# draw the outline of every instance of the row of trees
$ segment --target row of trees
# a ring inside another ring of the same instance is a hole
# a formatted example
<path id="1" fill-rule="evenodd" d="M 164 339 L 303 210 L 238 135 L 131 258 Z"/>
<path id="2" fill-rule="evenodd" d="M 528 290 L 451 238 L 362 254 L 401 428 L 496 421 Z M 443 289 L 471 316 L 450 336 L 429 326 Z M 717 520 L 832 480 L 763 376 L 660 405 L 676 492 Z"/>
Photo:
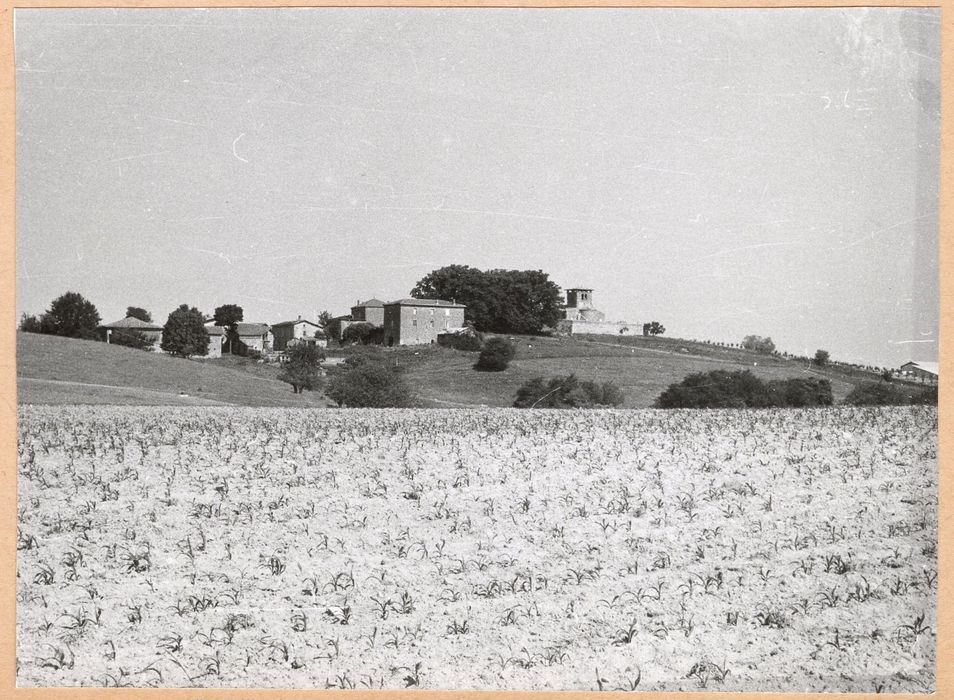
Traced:
<path id="1" fill-rule="evenodd" d="M 39 316 L 23 314 L 19 327 L 21 331 L 92 340 L 104 339 L 101 329 L 101 317 L 94 304 L 77 292 L 67 292 L 52 301 L 49 309 Z M 163 326 L 161 349 L 171 354 L 183 357 L 207 355 L 210 340 L 205 325 L 205 316 L 196 308 L 183 304 L 171 313 Z M 231 303 L 217 308 L 214 314 L 215 325 L 225 326 L 230 350 L 234 351 L 236 338 L 236 324 L 244 319 L 242 307 Z M 113 330 L 110 336 L 111 343 L 139 349 L 149 349 L 154 341 L 147 335 L 133 328 Z M 153 323 L 152 315 L 146 309 L 130 305 L 126 310 L 126 316 L 148 323 Z"/>
<path id="2" fill-rule="evenodd" d="M 734 371 L 716 370 L 705 373 L 695 373 L 687 376 L 681 382 L 672 384 L 656 399 L 655 406 L 659 408 L 755 408 L 830 406 L 834 403 L 830 380 L 811 377 L 803 377 L 780 380 L 763 381 L 748 370 Z"/>

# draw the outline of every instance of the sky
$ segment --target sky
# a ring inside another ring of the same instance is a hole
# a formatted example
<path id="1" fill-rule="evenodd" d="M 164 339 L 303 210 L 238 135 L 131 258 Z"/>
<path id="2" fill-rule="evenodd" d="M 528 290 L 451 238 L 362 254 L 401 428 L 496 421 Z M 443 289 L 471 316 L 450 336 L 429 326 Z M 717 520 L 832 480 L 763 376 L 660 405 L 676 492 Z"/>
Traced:
<path id="1" fill-rule="evenodd" d="M 105 323 L 120 319 L 128 305 L 146 307 L 160 323 L 182 302 L 209 312 L 228 302 L 243 306 L 246 320 L 273 323 L 326 310 L 343 315 L 357 299 L 405 297 L 422 276 L 443 265 L 544 270 L 560 288 L 592 287 L 595 305 L 611 320 L 663 322 L 670 336 L 739 343 L 748 334 L 771 336 L 780 350 L 809 355 L 823 347 L 836 359 L 886 366 L 936 358 L 938 322 L 937 223 L 939 156 L 940 10 L 928 8 L 718 9 L 326 9 L 17 9 L 15 16 L 17 152 L 17 314 L 42 312 L 64 291 L 78 291 L 96 305 Z"/>

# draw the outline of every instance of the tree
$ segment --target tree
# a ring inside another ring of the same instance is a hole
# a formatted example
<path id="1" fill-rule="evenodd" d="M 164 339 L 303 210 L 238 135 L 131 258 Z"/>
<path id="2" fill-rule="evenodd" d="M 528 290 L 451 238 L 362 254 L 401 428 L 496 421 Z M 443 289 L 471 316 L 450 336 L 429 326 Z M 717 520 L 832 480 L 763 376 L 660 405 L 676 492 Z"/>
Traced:
<path id="1" fill-rule="evenodd" d="M 743 348 L 764 354 L 771 354 L 776 351 L 774 343 L 770 337 L 763 337 L 755 335 L 749 335 L 744 338 L 742 345 Z"/>
<path id="2" fill-rule="evenodd" d="M 516 353 L 514 345 L 504 338 L 498 337 L 491 337 L 485 341 L 474 367 L 475 369 L 485 371 L 501 371 L 506 369 Z"/>
<path id="3" fill-rule="evenodd" d="M 136 318 L 147 323 L 152 323 L 152 317 L 150 313 L 141 307 L 128 306 L 126 312 L 126 317 Z"/>
<path id="4" fill-rule="evenodd" d="M 564 377 L 560 376 L 546 380 L 541 377 L 533 378 L 519 388 L 513 406 L 519 408 L 587 408 L 620 406 L 624 399 L 623 393 L 618 386 L 608 382 L 601 384 L 591 381 L 581 381 L 573 374 Z"/>
<path id="5" fill-rule="evenodd" d="M 389 362 L 381 349 L 374 347 L 359 347 L 354 349 L 341 366 L 329 369 L 331 378 L 326 391 L 327 395 L 340 406 L 377 408 L 390 407 L 413 407 L 416 403 L 414 396 L 404 381 L 401 368 Z"/>
<path id="6" fill-rule="evenodd" d="M 548 275 L 542 271 L 494 270 L 482 271 L 465 265 L 451 265 L 433 271 L 420 280 L 411 291 L 411 297 L 423 299 L 445 299 L 465 305 L 465 319 L 473 324 L 478 331 L 500 333 L 539 334 L 546 328 L 555 326 L 561 316 L 563 299 L 558 286 L 549 280 Z"/>
<path id="7" fill-rule="evenodd" d="M 814 358 L 814 362 L 816 366 L 822 367 L 827 365 L 830 358 L 829 352 L 822 349 L 817 349 Z"/>
<path id="8" fill-rule="evenodd" d="M 136 349 L 145 350 L 149 349 L 153 346 L 155 341 L 139 330 L 126 328 L 124 329 L 116 329 L 111 332 L 109 340 L 111 344 L 119 345 Z"/>
<path id="9" fill-rule="evenodd" d="M 327 333 L 328 333 L 329 329 L 329 325 L 333 322 L 333 317 L 331 313 L 327 310 L 322 310 L 319 314 L 316 322 L 321 329 Z"/>
<path id="10" fill-rule="evenodd" d="M 95 306 L 78 293 L 68 292 L 54 300 L 45 315 L 45 322 L 41 318 L 41 326 L 48 328 L 44 332 L 67 337 L 90 339 L 96 338 L 96 332 L 101 320 L 98 312 Z"/>
<path id="11" fill-rule="evenodd" d="M 183 304 L 170 314 L 163 328 L 161 349 L 175 356 L 188 357 L 197 355 L 202 356 L 207 355 L 210 339 L 204 324 L 204 315 L 196 308 Z"/>
<path id="12" fill-rule="evenodd" d="M 342 334 L 341 339 L 343 343 L 350 344 L 359 343 L 362 345 L 368 345 L 374 342 L 377 328 L 372 324 L 364 322 L 359 322 L 347 326 Z"/>
<path id="13" fill-rule="evenodd" d="M 226 304 L 215 309 L 213 316 L 215 325 L 226 327 L 226 338 L 229 348 L 228 352 L 234 355 L 234 347 L 237 343 L 236 325 L 243 320 L 243 311 L 242 307 L 232 304 Z"/>
<path id="14" fill-rule="evenodd" d="M 664 334 L 666 330 L 664 326 L 657 321 L 653 321 L 643 325 L 642 329 L 644 336 L 655 336 Z"/>
<path id="15" fill-rule="evenodd" d="M 45 334 L 53 334 L 51 320 L 48 314 L 44 313 L 38 318 L 34 315 L 29 315 L 24 313 L 21 318 L 19 330 L 23 332 Z"/>
<path id="16" fill-rule="evenodd" d="M 278 378 L 292 386 L 294 393 L 302 393 L 304 389 L 312 390 L 317 386 L 320 374 L 320 364 L 326 358 L 321 349 L 312 343 L 297 342 L 286 349 L 287 362 L 283 365 L 283 369 Z"/>

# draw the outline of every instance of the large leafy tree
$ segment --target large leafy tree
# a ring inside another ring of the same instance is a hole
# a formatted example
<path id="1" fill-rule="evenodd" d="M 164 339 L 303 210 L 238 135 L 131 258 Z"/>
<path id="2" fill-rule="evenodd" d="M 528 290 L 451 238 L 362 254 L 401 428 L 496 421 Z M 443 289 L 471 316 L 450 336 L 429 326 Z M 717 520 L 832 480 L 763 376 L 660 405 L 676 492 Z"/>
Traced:
<path id="1" fill-rule="evenodd" d="M 95 306 L 78 293 L 72 292 L 67 292 L 54 300 L 46 313 L 42 323 L 48 333 L 69 337 L 91 339 L 96 337 L 96 332 L 101 320 L 100 316 Z"/>
<path id="2" fill-rule="evenodd" d="M 466 305 L 465 317 L 479 332 L 535 334 L 555 325 L 561 316 L 562 296 L 559 288 L 543 271 L 495 270 L 482 271 L 465 265 L 451 265 L 433 271 L 420 280 L 411 291 L 412 298 L 451 300 Z"/>
<path id="3" fill-rule="evenodd" d="M 213 316 L 215 325 L 222 326 L 227 328 L 226 337 L 228 344 L 230 353 L 234 353 L 234 348 L 237 343 L 236 323 L 243 321 L 244 313 L 242 307 L 234 304 L 226 304 L 215 309 Z"/>
<path id="4" fill-rule="evenodd" d="M 144 322 L 151 323 L 153 319 L 150 313 L 143 308 L 139 307 L 129 306 L 126 311 L 126 317 L 130 317 L 138 319 Z"/>
<path id="5" fill-rule="evenodd" d="M 203 314 L 196 308 L 183 304 L 170 314 L 163 328 L 162 341 L 160 345 L 161 349 L 171 354 L 182 357 L 199 356 L 207 355 L 210 339 L 204 324 Z"/>
<path id="6" fill-rule="evenodd" d="M 776 351 L 775 345 L 770 337 L 763 337 L 756 335 L 749 335 L 744 338 L 742 345 L 743 348 L 765 354 L 770 354 Z"/>
<path id="7" fill-rule="evenodd" d="M 278 378 L 292 386 L 294 393 L 302 393 L 304 389 L 312 390 L 317 386 L 320 375 L 320 365 L 325 356 L 321 349 L 312 343 L 299 342 L 287 348 L 286 353 L 288 358 Z"/>

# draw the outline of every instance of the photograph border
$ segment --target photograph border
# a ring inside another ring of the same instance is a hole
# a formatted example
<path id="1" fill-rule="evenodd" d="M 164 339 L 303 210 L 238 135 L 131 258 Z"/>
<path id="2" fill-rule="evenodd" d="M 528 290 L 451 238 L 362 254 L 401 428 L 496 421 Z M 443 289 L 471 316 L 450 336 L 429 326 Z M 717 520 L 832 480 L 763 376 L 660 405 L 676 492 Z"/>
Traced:
<path id="1" fill-rule="evenodd" d="M 948 344 L 954 321 L 954 137 L 954 0 L 935 2 L 826 2 L 822 0 L 753 3 L 698 1 L 619 2 L 596 0 L 570 2 L 469 1 L 445 0 L 283 3 L 279 0 L 227 2 L 216 1 L 94 0 L 63 2 L 44 0 L 0 0 L 0 65 L 0 318 L 0 515 L 0 591 L 3 597 L 0 609 L 0 698 L 174 698 L 178 700 L 243 698 L 282 699 L 322 697 L 424 698 L 431 700 L 458 698 L 574 698 L 595 695 L 596 691 L 418 690 L 220 689 L 216 688 L 174 689 L 16 687 L 16 643 L 17 413 L 15 347 L 16 343 L 15 280 L 15 105 L 14 10 L 30 8 L 86 8 L 109 7 L 147 8 L 344 7 L 597 8 L 653 7 L 658 8 L 934 7 L 941 8 L 941 140 L 938 225 L 940 302 L 938 359 L 942 369 L 939 384 L 938 431 L 938 566 L 935 698 L 954 698 L 954 570 L 952 566 L 952 537 L 954 533 L 954 427 L 951 410 L 954 355 Z M 771 698 L 791 700 L 807 697 L 800 693 L 670 692 L 637 691 L 636 697 L 649 699 L 678 697 Z M 876 693 L 824 693 L 825 698 L 874 698 Z M 929 695 L 885 693 L 877 697 L 925 697 Z M 635 693 L 609 692 L 609 697 L 631 696 Z"/>

